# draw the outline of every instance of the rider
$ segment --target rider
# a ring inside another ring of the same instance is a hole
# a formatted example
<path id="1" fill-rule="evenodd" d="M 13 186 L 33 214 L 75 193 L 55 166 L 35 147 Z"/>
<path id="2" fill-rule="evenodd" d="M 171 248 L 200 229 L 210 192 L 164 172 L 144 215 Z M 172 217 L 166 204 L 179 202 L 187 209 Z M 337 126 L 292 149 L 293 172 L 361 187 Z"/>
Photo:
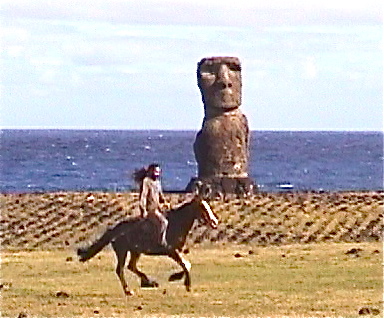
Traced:
<path id="1" fill-rule="evenodd" d="M 139 205 L 142 218 L 149 218 L 156 221 L 154 222 L 158 224 L 158 241 L 161 246 L 166 247 L 168 246 L 166 239 L 166 230 L 168 225 L 168 221 L 161 211 L 161 203 L 165 204 L 166 202 L 163 193 L 160 181 L 161 171 L 160 164 L 152 163 L 147 168 L 143 168 L 137 171 L 133 174 L 134 180 L 140 184 L 140 188 Z"/>

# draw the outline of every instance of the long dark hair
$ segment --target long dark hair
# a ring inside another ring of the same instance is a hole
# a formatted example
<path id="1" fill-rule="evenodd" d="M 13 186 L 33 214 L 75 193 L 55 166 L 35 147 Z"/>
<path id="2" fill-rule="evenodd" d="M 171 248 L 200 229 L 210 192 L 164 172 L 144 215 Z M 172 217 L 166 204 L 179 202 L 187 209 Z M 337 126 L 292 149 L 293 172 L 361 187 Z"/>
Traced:
<path id="1" fill-rule="evenodd" d="M 152 163 L 147 167 L 143 167 L 139 169 L 134 169 L 136 170 L 132 173 L 132 177 L 135 182 L 139 185 L 141 185 L 142 182 L 145 177 L 147 176 L 150 171 L 157 167 L 160 167 L 160 165 L 156 163 Z"/>

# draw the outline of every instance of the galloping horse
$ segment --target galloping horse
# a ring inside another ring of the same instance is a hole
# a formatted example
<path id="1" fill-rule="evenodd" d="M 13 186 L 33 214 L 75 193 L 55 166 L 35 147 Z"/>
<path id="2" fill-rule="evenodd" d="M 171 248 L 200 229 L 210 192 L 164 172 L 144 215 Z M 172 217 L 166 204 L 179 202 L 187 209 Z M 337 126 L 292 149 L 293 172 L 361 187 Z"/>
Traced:
<path id="1" fill-rule="evenodd" d="M 111 243 L 117 258 L 117 263 L 116 272 L 126 295 L 130 296 L 134 294 L 128 287 L 124 275 L 124 267 L 128 250 L 130 253 L 130 260 L 127 268 L 140 277 L 141 281 L 141 287 L 158 287 L 158 283 L 154 280 L 150 280 L 144 273 L 138 270 L 137 263 L 141 254 L 152 255 L 164 255 L 170 257 L 181 266 L 183 270 L 174 274 L 169 277 L 169 281 L 179 280 L 185 275 L 184 285 L 187 291 L 190 291 L 191 281 L 190 274 L 191 264 L 183 258 L 180 252 L 185 243 L 188 234 L 196 219 L 201 219 L 213 228 L 217 228 L 218 219 L 211 209 L 207 202 L 200 197 L 200 195 L 195 195 L 193 199 L 179 207 L 168 212 L 167 218 L 168 222 L 167 235 L 168 249 L 158 245 L 157 241 L 153 234 L 156 228 L 152 220 L 136 217 L 132 217 L 119 223 L 113 228 L 108 230 L 95 242 L 89 248 L 79 248 L 77 252 L 81 262 L 85 262 L 94 256 L 107 245 Z"/>

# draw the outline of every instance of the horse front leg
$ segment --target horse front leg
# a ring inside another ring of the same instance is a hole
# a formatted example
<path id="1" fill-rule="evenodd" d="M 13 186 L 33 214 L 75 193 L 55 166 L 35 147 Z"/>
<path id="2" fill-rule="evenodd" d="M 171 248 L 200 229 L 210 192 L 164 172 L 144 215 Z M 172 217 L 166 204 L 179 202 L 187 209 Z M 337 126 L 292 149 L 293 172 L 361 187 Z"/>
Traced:
<path id="1" fill-rule="evenodd" d="M 129 289 L 125 279 L 124 272 L 124 267 L 127 255 L 127 250 L 120 245 L 113 241 L 112 245 L 117 257 L 117 262 L 116 273 L 119 279 L 122 286 L 124 292 L 126 296 L 133 296 L 134 292 L 130 290 Z"/>
<path id="2" fill-rule="evenodd" d="M 159 285 L 156 281 L 149 279 L 147 275 L 139 270 L 137 267 L 137 263 L 139 259 L 140 255 L 140 253 L 131 252 L 131 257 L 127 268 L 140 277 L 141 281 L 141 287 L 145 288 L 149 288 L 158 287 Z"/>
<path id="3" fill-rule="evenodd" d="M 169 255 L 172 259 L 182 267 L 183 271 L 181 272 L 176 273 L 170 276 L 169 280 L 171 281 L 175 280 L 180 279 L 185 275 L 184 285 L 185 285 L 187 291 L 190 291 L 191 287 L 191 281 L 190 274 L 191 264 L 181 256 L 180 252 L 176 250 L 169 254 Z"/>
<path id="4" fill-rule="evenodd" d="M 169 280 L 169 281 L 173 281 L 180 280 L 182 279 L 185 273 L 184 270 L 183 271 L 174 273 L 175 274 L 170 275 Z"/>

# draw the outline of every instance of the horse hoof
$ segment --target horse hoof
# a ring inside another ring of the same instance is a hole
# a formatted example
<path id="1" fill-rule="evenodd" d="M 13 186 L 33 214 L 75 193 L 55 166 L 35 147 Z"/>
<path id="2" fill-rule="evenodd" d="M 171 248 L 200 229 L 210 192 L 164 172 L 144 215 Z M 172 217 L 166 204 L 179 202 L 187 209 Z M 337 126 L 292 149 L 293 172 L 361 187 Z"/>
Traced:
<path id="1" fill-rule="evenodd" d="M 141 283 L 141 287 L 144 288 L 154 288 L 159 287 L 159 284 L 155 281 L 142 281 Z"/>
<path id="2" fill-rule="evenodd" d="M 80 263 L 81 262 L 84 262 L 88 260 L 87 255 L 87 250 L 84 248 L 80 248 L 77 250 L 77 254 L 79 258 Z"/>

